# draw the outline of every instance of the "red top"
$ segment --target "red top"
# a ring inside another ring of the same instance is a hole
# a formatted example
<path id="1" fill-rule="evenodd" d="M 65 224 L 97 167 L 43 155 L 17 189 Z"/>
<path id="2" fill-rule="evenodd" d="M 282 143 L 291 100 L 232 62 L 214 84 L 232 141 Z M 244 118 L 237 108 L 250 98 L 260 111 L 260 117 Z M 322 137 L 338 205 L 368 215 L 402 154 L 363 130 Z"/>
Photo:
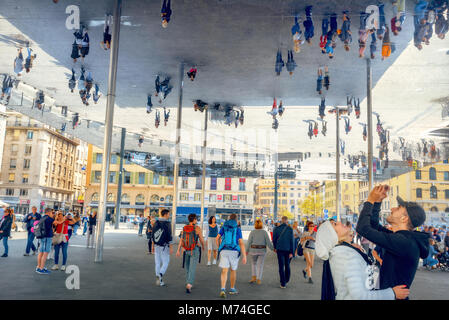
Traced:
<path id="1" fill-rule="evenodd" d="M 327 41 L 327 35 L 321 35 L 320 38 L 320 45 L 319 43 L 320 48 L 325 48 Z"/>
<path id="2" fill-rule="evenodd" d="M 66 237 L 67 242 L 69 240 L 68 233 L 68 229 L 69 221 L 66 220 L 64 223 L 57 225 L 56 229 L 56 233 L 60 233 L 62 232 Z"/>
<path id="3" fill-rule="evenodd" d="M 316 137 L 318 134 L 318 129 L 314 129 L 313 132 Z"/>

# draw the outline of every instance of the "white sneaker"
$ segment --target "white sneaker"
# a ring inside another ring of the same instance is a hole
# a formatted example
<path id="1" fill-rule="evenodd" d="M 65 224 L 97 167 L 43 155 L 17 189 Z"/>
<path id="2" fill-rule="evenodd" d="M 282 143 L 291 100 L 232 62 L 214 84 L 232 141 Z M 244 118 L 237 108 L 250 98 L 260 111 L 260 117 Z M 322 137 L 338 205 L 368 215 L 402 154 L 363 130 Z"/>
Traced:
<path id="1" fill-rule="evenodd" d="M 66 266 L 64 265 L 62 265 L 60 270 L 63 271 L 67 270 L 66 269 Z"/>
<path id="2" fill-rule="evenodd" d="M 211 264 L 211 262 L 209 260 L 207 263 L 207 266 L 210 266 Z"/>
<path id="3" fill-rule="evenodd" d="M 59 268 L 59 266 L 55 264 L 51 269 L 52 270 L 58 270 Z"/>
<path id="4" fill-rule="evenodd" d="M 213 262 L 214 265 L 218 264 L 217 263 L 216 259 L 214 259 Z"/>

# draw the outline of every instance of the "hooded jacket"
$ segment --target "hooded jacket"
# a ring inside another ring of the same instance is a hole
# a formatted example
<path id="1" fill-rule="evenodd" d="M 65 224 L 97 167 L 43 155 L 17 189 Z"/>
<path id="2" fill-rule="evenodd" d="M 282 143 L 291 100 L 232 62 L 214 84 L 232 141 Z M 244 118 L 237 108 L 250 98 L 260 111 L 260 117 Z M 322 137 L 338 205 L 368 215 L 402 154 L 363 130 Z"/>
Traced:
<path id="1" fill-rule="evenodd" d="M 362 236 L 385 249 L 385 254 L 380 271 L 380 289 L 384 289 L 394 287 L 398 285 L 405 285 L 410 288 L 414 279 L 416 271 L 418 266 L 419 258 L 426 259 L 429 252 L 429 235 L 422 232 L 404 230 L 393 232 L 379 225 L 379 215 L 381 203 L 372 204 L 366 201 L 360 214 L 356 230 Z"/>

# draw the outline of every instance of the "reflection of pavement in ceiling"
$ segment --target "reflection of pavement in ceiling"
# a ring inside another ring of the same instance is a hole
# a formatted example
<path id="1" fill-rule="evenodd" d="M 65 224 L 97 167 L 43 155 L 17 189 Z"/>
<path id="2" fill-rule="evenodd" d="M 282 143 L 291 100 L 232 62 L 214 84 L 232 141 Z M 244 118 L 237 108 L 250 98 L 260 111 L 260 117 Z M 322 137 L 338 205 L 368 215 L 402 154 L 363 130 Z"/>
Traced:
<path id="1" fill-rule="evenodd" d="M 369 1 L 326 1 L 314 6 L 315 35 L 313 48 L 305 45 L 300 54 L 294 54 L 298 67 L 291 78 L 285 70 L 279 78 L 274 75 L 274 57 L 277 46 L 281 43 L 284 56 L 291 43 L 290 30 L 292 19 L 280 15 L 290 15 L 293 1 L 284 1 L 280 9 L 278 3 L 262 0 L 232 2 L 202 1 L 175 2 L 173 16 L 168 29 L 160 28 L 159 2 L 146 3 L 143 9 L 139 0 L 124 2 L 123 13 L 125 23 L 121 30 L 115 125 L 127 127 L 128 132 L 141 133 L 145 130 L 145 136 L 174 141 L 176 110 L 172 110 L 168 127 L 154 128 L 154 112 L 147 116 L 145 109 L 146 93 L 153 91 L 155 74 L 162 72 L 172 75 L 174 88 L 165 105 L 172 107 L 177 104 L 178 79 L 178 62 L 182 59 L 199 63 L 199 73 L 194 83 L 185 79 L 183 123 L 184 131 L 181 139 L 183 143 L 201 145 L 202 114 L 193 112 L 190 101 L 198 97 L 208 102 L 229 101 L 245 107 L 245 126 L 227 131 L 228 127 L 211 124 L 209 146 L 234 150 L 265 153 L 264 147 L 270 147 L 272 131 L 270 118 L 266 113 L 270 107 L 273 95 L 282 98 L 287 110 L 280 122 L 278 133 L 278 152 L 335 152 L 335 119 L 328 115 L 328 136 L 308 140 L 306 124 L 302 120 L 316 119 L 319 99 L 315 91 L 317 65 L 327 63 L 330 69 L 331 89 L 326 93 L 328 105 L 345 104 L 346 93 L 364 98 L 366 89 L 365 61 L 357 58 L 357 39 L 358 19 L 354 17 L 351 22 L 354 40 L 350 53 L 345 53 L 339 41 L 334 61 L 319 54 L 317 43 L 320 31 L 320 13 L 335 7 L 338 13 L 345 5 L 357 13 Z M 6 19 L 0 19 L 0 47 L 0 71 L 12 73 L 12 63 L 15 52 L 14 44 L 29 38 L 38 56 L 31 73 L 23 76 L 24 81 L 45 91 L 55 99 L 58 105 L 68 105 L 70 110 L 79 112 L 81 117 L 103 122 L 109 56 L 98 46 L 102 36 L 102 25 L 90 26 L 91 49 L 86 61 L 86 67 L 100 84 L 103 95 L 98 105 L 82 106 L 78 93 L 70 94 L 67 85 L 67 76 L 71 67 L 70 53 L 73 36 L 64 28 L 66 3 L 44 5 L 30 0 L 4 1 L 0 13 Z M 431 101 L 448 95 L 447 56 L 448 41 L 432 38 L 431 45 L 420 52 L 410 43 L 413 31 L 412 18 L 408 16 L 402 34 L 392 38 L 398 51 L 383 63 L 378 56 L 373 62 L 373 106 L 392 133 L 411 138 L 418 138 L 442 124 L 440 105 Z M 80 1 L 82 21 L 101 21 L 106 8 L 111 8 L 112 1 Z M 342 132 L 342 137 L 346 142 L 347 153 L 354 154 L 366 149 L 359 121 L 351 117 L 353 131 L 347 136 Z M 103 142 L 101 134 L 92 135 L 86 131 L 87 141 L 101 146 Z M 127 146 L 137 145 L 136 137 L 128 136 Z M 366 120 L 366 101 L 362 100 L 362 121 Z M 144 144 L 143 151 L 154 151 L 157 146 Z M 112 148 L 118 150 L 120 137 L 118 133 Z M 387 21 L 391 18 L 390 4 L 386 3 Z M 254 136 L 260 136 L 262 141 L 254 140 Z M 302 15 L 305 6 L 298 8 Z M 378 55 L 381 47 L 378 41 Z"/>

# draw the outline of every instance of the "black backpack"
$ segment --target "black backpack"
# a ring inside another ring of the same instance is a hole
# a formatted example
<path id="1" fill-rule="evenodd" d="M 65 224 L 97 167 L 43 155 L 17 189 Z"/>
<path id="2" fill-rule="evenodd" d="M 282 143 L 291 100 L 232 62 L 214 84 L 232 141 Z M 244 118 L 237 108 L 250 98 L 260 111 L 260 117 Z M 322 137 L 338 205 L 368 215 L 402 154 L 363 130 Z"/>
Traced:
<path id="1" fill-rule="evenodd" d="M 44 216 L 34 228 L 34 234 L 37 239 L 41 239 L 47 237 L 47 231 L 45 225 L 45 220 L 48 218 Z"/>
<path id="2" fill-rule="evenodd" d="M 160 222 L 162 221 L 157 220 L 153 228 L 153 234 L 152 232 L 153 241 L 156 245 L 160 246 L 164 246 L 168 244 L 170 241 L 170 229 L 168 221 Z"/>

